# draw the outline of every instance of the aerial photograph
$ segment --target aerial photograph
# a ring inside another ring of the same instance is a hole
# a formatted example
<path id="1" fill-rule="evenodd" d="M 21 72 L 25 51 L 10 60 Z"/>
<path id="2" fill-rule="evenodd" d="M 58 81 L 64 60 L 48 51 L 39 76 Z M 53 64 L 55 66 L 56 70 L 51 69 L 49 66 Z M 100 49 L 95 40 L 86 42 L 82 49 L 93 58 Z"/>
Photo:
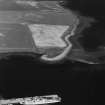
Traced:
<path id="1" fill-rule="evenodd" d="M 28 105 L 39 105 L 37 104 L 45 105 L 49 104 L 72 105 L 88 105 L 105 104 L 105 70 L 105 11 L 105 0 L 0 0 L 0 105 L 13 105 L 17 104 Z"/>

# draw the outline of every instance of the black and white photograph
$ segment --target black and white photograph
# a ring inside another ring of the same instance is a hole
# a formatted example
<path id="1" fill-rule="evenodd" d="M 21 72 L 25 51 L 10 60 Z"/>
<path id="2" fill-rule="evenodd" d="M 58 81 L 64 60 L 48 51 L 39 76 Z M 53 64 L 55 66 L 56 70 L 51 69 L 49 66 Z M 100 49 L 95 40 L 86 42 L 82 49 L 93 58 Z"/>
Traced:
<path id="1" fill-rule="evenodd" d="M 60 105 L 105 105 L 105 42 L 105 0 L 0 0 L 0 105 L 16 105 L 14 104 L 23 105 L 51 105 L 49 104 Z"/>

